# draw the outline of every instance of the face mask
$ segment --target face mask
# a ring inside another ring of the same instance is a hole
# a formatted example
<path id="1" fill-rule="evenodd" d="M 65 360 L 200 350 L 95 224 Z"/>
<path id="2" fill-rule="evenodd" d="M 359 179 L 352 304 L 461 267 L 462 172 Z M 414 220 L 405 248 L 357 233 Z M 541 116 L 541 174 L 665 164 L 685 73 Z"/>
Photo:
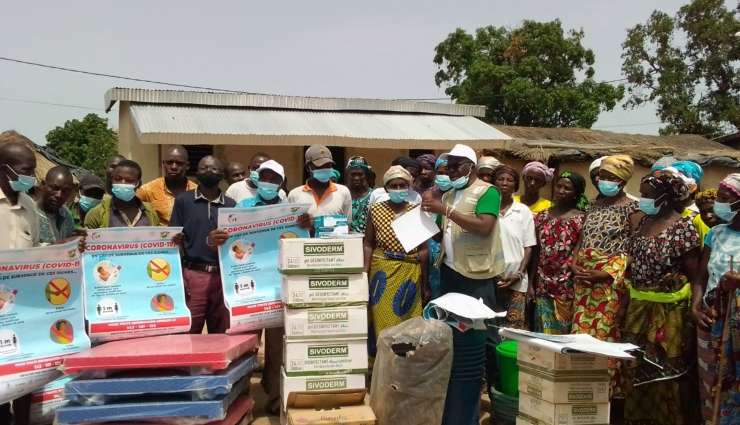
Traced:
<path id="1" fill-rule="evenodd" d="M 255 170 L 251 170 L 250 173 L 249 179 L 255 186 L 258 185 L 259 177 L 259 173 Z"/>
<path id="2" fill-rule="evenodd" d="M 408 196 L 409 191 L 407 189 L 403 189 L 401 190 L 388 190 L 387 192 L 392 203 L 399 204 L 404 202 Z"/>
<path id="3" fill-rule="evenodd" d="M 205 173 L 200 173 L 196 175 L 197 180 L 205 187 L 210 188 L 217 186 L 223 178 L 223 174 L 219 174 L 209 172 Z"/>
<path id="4" fill-rule="evenodd" d="M 598 184 L 598 189 L 601 194 L 607 197 L 613 197 L 617 195 L 620 191 L 619 183 L 611 181 L 599 179 Z"/>
<path id="5" fill-rule="evenodd" d="M 19 174 L 8 165 L 6 164 L 7 169 L 11 171 L 16 177 L 16 180 L 9 180 L 9 184 L 12 190 L 16 192 L 27 192 L 34 187 L 36 183 L 36 179 L 34 176 L 30 176 Z"/>
<path id="6" fill-rule="evenodd" d="M 647 215 L 653 216 L 659 213 L 662 207 L 656 205 L 657 203 L 657 199 L 653 199 L 641 197 L 639 201 L 639 209 Z"/>
<path id="7" fill-rule="evenodd" d="M 273 200 L 274 198 L 278 196 L 280 186 L 276 184 L 265 182 L 258 181 L 257 183 L 258 189 L 258 193 L 261 198 L 267 201 Z"/>
<path id="8" fill-rule="evenodd" d="M 435 178 L 435 184 L 440 190 L 444 192 L 448 191 L 452 187 L 452 183 L 448 175 L 437 175 Z"/>
<path id="9" fill-rule="evenodd" d="M 80 195 L 79 204 L 83 211 L 87 212 L 88 211 L 98 205 L 101 201 L 102 200 L 82 195 Z"/>
<path id="10" fill-rule="evenodd" d="M 332 177 L 333 171 L 330 167 L 326 169 L 318 169 L 312 170 L 312 177 L 318 181 L 322 183 L 326 183 L 330 181 L 331 177 Z"/>
<path id="11" fill-rule="evenodd" d="M 459 190 L 465 188 L 467 185 L 469 180 L 469 176 L 466 175 L 458 178 L 451 182 L 451 185 L 453 189 Z"/>
<path id="12" fill-rule="evenodd" d="M 136 185 L 130 184 L 113 184 L 111 191 L 114 196 L 122 201 L 127 202 L 131 201 L 135 197 L 135 193 Z"/>
<path id="13" fill-rule="evenodd" d="M 713 209 L 714 213 L 723 221 L 727 223 L 731 223 L 735 218 L 738 212 L 732 210 L 732 207 L 740 201 L 738 201 L 732 204 L 728 203 L 715 201 Z"/>

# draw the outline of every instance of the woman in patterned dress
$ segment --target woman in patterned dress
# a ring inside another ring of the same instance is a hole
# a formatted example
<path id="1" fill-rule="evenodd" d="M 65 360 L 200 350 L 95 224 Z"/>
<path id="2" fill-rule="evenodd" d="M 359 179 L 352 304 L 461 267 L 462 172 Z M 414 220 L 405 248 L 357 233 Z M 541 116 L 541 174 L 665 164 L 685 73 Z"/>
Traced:
<path id="1" fill-rule="evenodd" d="M 639 345 L 644 352 L 645 358 L 625 368 L 625 411 L 625 424 L 679 425 L 696 423 L 690 419 L 694 413 L 695 397 L 691 397 L 689 368 L 693 363 L 693 337 L 687 324 L 691 297 L 691 285 L 696 273 L 700 251 L 699 237 L 690 217 L 682 217 L 683 204 L 691 195 L 682 175 L 666 170 L 647 175 L 641 182 L 640 211 L 631 215 L 628 248 L 629 262 L 625 282 L 630 294 L 625 299 L 623 307 L 627 312 L 622 332 L 623 341 Z"/>
<path id="2" fill-rule="evenodd" d="M 357 156 L 349 159 L 345 172 L 345 178 L 352 197 L 352 221 L 349 228 L 353 232 L 364 233 L 366 225 L 370 196 L 372 189 L 371 181 L 374 180 L 372 168 L 363 157 Z"/>
<path id="3" fill-rule="evenodd" d="M 572 326 L 574 293 L 573 288 L 574 277 L 571 268 L 573 254 L 580 235 L 584 220 L 584 211 L 589 204 L 585 196 L 585 179 L 577 173 L 566 171 L 561 174 L 556 182 L 552 207 L 535 216 L 535 222 L 538 244 L 538 251 L 536 261 L 537 266 L 534 285 L 530 285 L 530 294 L 535 300 L 534 331 L 550 334 L 569 334 Z"/>
<path id="4" fill-rule="evenodd" d="M 369 212 L 364 244 L 365 266 L 370 282 L 370 294 L 369 299 L 373 336 L 375 341 L 382 330 L 396 325 L 412 317 L 420 316 L 422 312 L 422 299 L 427 300 L 429 296 L 429 289 L 427 283 L 427 272 L 428 252 L 427 245 L 423 244 L 406 254 L 391 225 L 397 217 L 413 209 L 414 205 L 408 203 L 406 199 L 412 180 L 410 173 L 401 166 L 392 166 L 385 174 L 383 178 L 385 189 L 391 199 L 371 204 Z M 369 344 L 370 355 L 374 356 L 375 352 L 373 344 Z"/>

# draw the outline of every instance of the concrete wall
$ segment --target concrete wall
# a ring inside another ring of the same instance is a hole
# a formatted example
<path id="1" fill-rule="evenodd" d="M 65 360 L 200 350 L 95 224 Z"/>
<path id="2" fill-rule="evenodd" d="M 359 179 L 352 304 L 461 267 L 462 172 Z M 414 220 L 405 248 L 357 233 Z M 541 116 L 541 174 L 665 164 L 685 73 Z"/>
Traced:
<path id="1" fill-rule="evenodd" d="M 119 145 L 118 149 L 120 154 L 138 163 L 142 168 L 143 173 L 141 181 L 146 182 L 161 175 L 161 157 L 160 150 L 158 145 L 147 145 L 141 144 L 134 128 L 130 113 L 130 102 L 120 102 L 119 107 Z"/>

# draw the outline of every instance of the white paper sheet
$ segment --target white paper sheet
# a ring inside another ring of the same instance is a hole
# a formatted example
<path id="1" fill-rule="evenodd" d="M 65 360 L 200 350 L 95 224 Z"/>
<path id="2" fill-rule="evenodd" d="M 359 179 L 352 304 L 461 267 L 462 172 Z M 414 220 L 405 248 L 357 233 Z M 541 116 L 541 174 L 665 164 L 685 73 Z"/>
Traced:
<path id="1" fill-rule="evenodd" d="M 393 221 L 391 225 L 398 239 L 407 253 L 440 232 L 435 220 L 435 215 L 427 212 L 422 212 L 421 207 L 418 206 Z"/>
<path id="2" fill-rule="evenodd" d="M 428 302 L 429 304 L 440 309 L 458 316 L 473 320 L 482 319 L 491 319 L 506 316 L 506 312 L 495 312 L 484 304 L 482 300 L 460 293 L 449 293 Z"/>
<path id="3" fill-rule="evenodd" d="M 545 349 L 558 352 L 565 354 L 581 352 L 597 355 L 626 359 L 633 359 L 634 357 L 628 351 L 640 348 L 634 344 L 624 343 L 614 343 L 601 341 L 587 334 L 555 335 L 550 335 L 510 328 L 501 328 L 499 333 L 503 337 L 537 345 Z"/>

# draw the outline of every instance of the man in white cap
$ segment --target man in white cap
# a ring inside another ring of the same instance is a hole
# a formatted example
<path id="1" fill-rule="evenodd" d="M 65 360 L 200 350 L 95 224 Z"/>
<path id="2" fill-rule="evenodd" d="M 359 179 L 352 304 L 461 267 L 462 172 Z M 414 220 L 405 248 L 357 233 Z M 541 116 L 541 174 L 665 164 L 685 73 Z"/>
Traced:
<path id="1" fill-rule="evenodd" d="M 496 304 L 496 277 L 502 274 L 505 266 L 497 224 L 501 200 L 499 191 L 488 183 L 476 177 L 477 156 L 473 149 L 464 145 L 458 144 L 448 153 L 447 162 L 448 174 L 452 183 L 452 189 L 445 193 L 440 201 L 427 191 L 423 197 L 422 208 L 426 211 L 440 215 L 441 221 L 441 248 L 440 287 L 442 295 L 452 292 L 462 293 L 482 300 L 492 310 Z M 498 339 L 495 330 L 489 330 L 486 345 L 487 356 L 486 375 L 489 387 L 496 379 L 495 347 Z"/>
<path id="2" fill-rule="evenodd" d="M 327 147 L 320 145 L 312 145 L 305 151 L 305 164 L 310 176 L 306 184 L 293 189 L 288 193 L 288 203 L 310 204 L 308 215 L 312 217 L 335 216 L 333 217 L 343 216 L 347 218 L 347 223 L 351 223 L 352 215 L 352 198 L 349 189 L 345 186 L 331 181 L 334 162 L 331 152 Z"/>

